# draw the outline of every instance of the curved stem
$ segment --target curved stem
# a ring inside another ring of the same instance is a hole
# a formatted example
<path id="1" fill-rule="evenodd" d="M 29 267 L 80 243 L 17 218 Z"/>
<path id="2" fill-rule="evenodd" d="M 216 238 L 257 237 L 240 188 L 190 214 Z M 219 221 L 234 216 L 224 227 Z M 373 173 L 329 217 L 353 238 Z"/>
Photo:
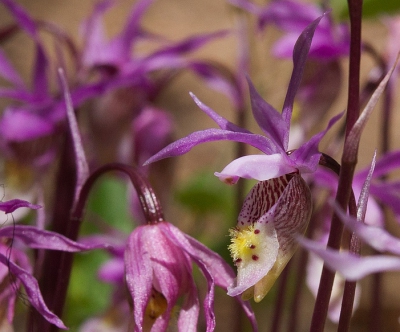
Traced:
<path id="1" fill-rule="evenodd" d="M 153 224 L 164 220 L 161 205 L 153 190 L 145 178 L 139 172 L 136 168 L 118 163 L 112 163 L 101 167 L 91 174 L 85 182 L 80 193 L 75 209 L 69 214 L 71 210 L 64 211 L 66 215 L 65 226 L 61 234 L 73 240 L 77 239 L 86 203 L 93 185 L 99 177 L 105 173 L 113 171 L 118 171 L 128 175 L 138 194 L 141 205 L 145 216 L 148 223 Z M 43 268 L 47 269 L 54 266 L 54 272 L 45 274 L 47 278 L 42 289 L 46 290 L 45 294 L 49 295 L 51 301 L 47 302 L 50 310 L 61 318 L 64 306 L 74 257 L 72 253 L 56 251 L 49 251 L 47 264 L 44 264 Z M 29 321 L 30 330 L 39 332 L 58 331 L 57 327 L 44 320 L 39 314 L 32 316 Z M 70 190 L 70 202 L 69 206 L 72 207 L 72 198 L 74 194 L 74 190 Z"/>
<path id="2" fill-rule="evenodd" d="M 93 185 L 100 176 L 111 171 L 118 171 L 126 174 L 130 179 L 135 188 L 146 219 L 149 224 L 153 224 L 164 220 L 164 218 L 160 202 L 154 192 L 148 181 L 140 173 L 135 167 L 117 163 L 111 163 L 101 167 L 92 173 L 86 181 L 80 193 L 76 207 L 72 214 L 72 220 L 81 220 L 88 196 Z"/>

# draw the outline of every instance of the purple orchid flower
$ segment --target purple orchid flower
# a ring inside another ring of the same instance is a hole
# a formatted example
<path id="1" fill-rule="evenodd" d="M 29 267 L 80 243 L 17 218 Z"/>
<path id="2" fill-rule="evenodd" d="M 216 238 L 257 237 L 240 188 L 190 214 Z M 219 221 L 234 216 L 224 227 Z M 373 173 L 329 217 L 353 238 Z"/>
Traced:
<path id="1" fill-rule="evenodd" d="M 327 129 L 314 136 L 294 152 L 287 155 L 289 140 L 290 122 L 295 94 L 299 86 L 303 70 L 313 33 L 322 17 L 319 17 L 302 32 L 296 44 L 293 54 L 294 67 L 283 109 L 281 114 L 261 98 L 249 80 L 250 95 L 253 115 L 266 136 L 254 134 L 229 122 L 192 96 L 199 107 L 217 123 L 220 129 L 212 129 L 196 132 L 171 144 L 149 159 L 146 164 L 168 157 L 184 154 L 198 144 L 218 140 L 230 140 L 249 144 L 266 154 L 245 156 L 234 160 L 219 173 L 215 173 L 224 183 L 235 184 L 239 178 L 255 179 L 260 181 L 250 192 L 246 198 L 235 229 L 231 231 L 232 241 L 230 248 L 234 260 L 238 268 L 238 277 L 235 285 L 229 288 L 228 294 L 235 296 L 242 293 L 245 300 L 252 296 L 259 302 L 266 294 L 295 251 L 294 234 L 304 232 L 311 214 L 311 197 L 307 185 L 298 173 L 311 173 L 316 170 L 320 156 L 318 145 L 325 133 L 338 119 L 340 115 L 331 120 Z M 285 211 L 286 216 L 280 216 L 281 211 Z M 293 222 L 289 222 L 291 215 Z"/>
<path id="2" fill-rule="evenodd" d="M 54 124 L 48 119 L 42 116 L 38 110 L 45 110 L 51 105 L 52 101 L 48 92 L 48 82 L 46 74 L 48 63 L 44 48 L 39 38 L 35 23 L 24 11 L 21 7 L 12 1 L 6 0 L 1 0 L 2 4 L 10 11 L 21 28 L 34 40 L 36 49 L 36 56 L 35 65 L 33 71 L 32 85 L 33 89 L 32 91 L 28 88 L 2 52 L 0 59 L 1 63 L 0 68 L 0 75 L 14 85 L 13 87 L 2 87 L 0 90 L 0 97 L 11 98 L 20 102 L 24 103 L 24 106 L 10 106 L 5 109 L 0 125 L 3 146 L 9 142 L 19 142 L 34 138 L 48 135 L 52 132 Z"/>
<path id="3" fill-rule="evenodd" d="M 110 81 L 107 90 L 95 103 L 95 107 L 89 115 L 94 138 L 99 147 L 100 161 L 107 162 L 116 159 L 126 161 L 127 153 L 126 137 L 132 134 L 127 124 L 132 123 L 136 126 L 136 117 L 141 117 L 141 113 L 153 107 L 152 102 L 171 79 L 184 70 L 190 70 L 200 77 L 209 85 L 227 94 L 234 102 L 238 103 L 236 82 L 229 77 L 224 76 L 224 69 L 212 62 L 193 59 L 186 56 L 215 39 L 226 36 L 227 32 L 223 31 L 189 37 L 183 40 L 175 42 L 170 42 L 159 36 L 154 35 L 144 30 L 139 23 L 153 0 L 143 0 L 136 2 L 131 11 L 123 28 L 115 37 L 108 39 L 104 35 L 102 18 L 115 2 L 106 0 L 98 2 L 92 13 L 83 25 L 84 44 L 81 77 L 89 77 L 94 72 L 98 73 L 101 81 Z M 156 50 L 149 53 L 138 52 L 136 47 L 142 39 L 157 41 L 159 45 Z M 129 163 L 138 161 L 136 152 L 134 156 L 130 158 Z M 165 140 L 161 137 L 160 145 Z M 135 147 L 137 142 L 131 142 Z M 157 144 L 155 139 L 151 141 Z"/>
<path id="4" fill-rule="evenodd" d="M 323 10 L 319 6 L 312 4 L 307 4 L 295 1 L 287 0 L 272 1 L 268 5 L 261 7 L 247 0 L 230 0 L 230 3 L 254 14 L 258 20 L 258 25 L 260 30 L 269 24 L 273 24 L 286 33 L 274 46 L 273 51 L 274 55 L 278 57 L 286 58 L 290 57 L 298 35 L 307 26 L 317 18 L 323 14 Z M 315 32 L 309 54 L 310 58 L 324 60 L 336 58 L 348 55 L 350 42 L 350 36 L 348 27 L 344 24 L 334 24 L 331 18 L 320 23 Z"/>
<path id="5" fill-rule="evenodd" d="M 145 31 L 140 25 L 140 20 L 154 0 L 139 0 L 132 8 L 125 25 L 118 35 L 110 40 L 106 40 L 103 30 L 102 17 L 106 11 L 110 9 L 114 2 L 107 0 L 103 0 L 96 5 L 91 16 L 84 22 L 83 31 L 85 42 L 82 59 L 85 70 L 100 69 L 104 75 L 117 75 L 122 83 L 144 88 L 151 93 L 158 91 L 157 83 L 153 82 L 150 77 L 145 77 L 149 73 L 161 69 L 177 69 L 186 68 L 191 69 L 202 77 L 213 81 L 216 77 L 211 65 L 205 62 L 189 61 L 182 56 L 197 49 L 216 38 L 226 36 L 226 30 L 206 35 L 195 36 L 175 43 L 169 43 L 165 46 L 165 39 Z M 141 55 L 134 52 L 136 46 L 142 38 L 164 40 L 164 45 L 154 52 L 147 55 Z M 164 84 L 164 80 L 160 79 L 158 83 Z M 168 78 L 172 73 L 167 73 Z"/>
<path id="6" fill-rule="evenodd" d="M 248 80 L 253 114 L 258 124 L 267 136 L 255 134 L 235 125 L 216 113 L 192 95 L 193 99 L 202 110 L 216 122 L 220 129 L 209 129 L 193 133 L 186 137 L 171 144 L 149 159 L 145 164 L 151 163 L 164 158 L 181 155 L 189 151 L 195 146 L 201 143 L 219 140 L 228 140 L 246 143 L 260 150 L 266 155 L 245 156 L 234 161 L 224 168 L 221 172 L 216 174 L 222 181 L 232 184 L 236 183 L 240 177 L 262 181 L 278 177 L 292 172 L 311 173 L 316 170 L 319 160 L 318 144 L 328 129 L 339 119 L 340 115 L 333 118 L 328 125 L 327 129 L 317 134 L 295 151 L 288 155 L 289 135 L 291 117 L 295 95 L 300 83 L 302 74 L 313 32 L 322 17 L 320 17 L 304 30 L 297 42 L 293 54 L 294 68 L 281 114 L 265 101 L 259 95 L 250 81 Z"/>
<path id="7" fill-rule="evenodd" d="M 194 239 L 186 235 L 172 225 L 166 222 L 158 222 L 137 227 L 129 237 L 125 252 L 126 283 L 134 301 L 134 319 L 137 331 L 143 331 L 151 328 L 151 331 L 162 331 L 167 328 L 173 308 L 180 297 L 184 297 L 177 324 L 179 331 L 196 331 L 197 322 L 199 313 L 199 302 L 192 274 L 192 263 L 197 264 L 208 282 L 208 290 L 204 303 L 204 309 L 208 331 L 213 331 L 215 326 L 215 319 L 213 310 L 214 284 L 226 290 L 232 284 L 234 277 L 234 272 L 221 257 Z M 238 299 L 253 325 L 253 330 L 257 329 L 253 314 L 248 304 Z"/>
<path id="8" fill-rule="evenodd" d="M 0 120 L 0 128 L 1 134 L 0 146 L 10 157 L 18 157 L 18 149 L 15 149 L 15 145 L 32 141 L 33 147 L 29 146 L 35 166 L 46 165 L 54 159 L 54 145 L 58 140 L 54 138 L 61 128 L 60 123 L 66 119 L 65 103 L 63 99 L 59 97 L 60 93 L 52 93 L 49 89 L 50 79 L 48 75 L 50 63 L 41 39 L 39 35 L 39 26 L 25 11 L 21 6 L 11 0 L 1 0 L 2 4 L 7 8 L 16 21 L 19 29 L 26 33 L 34 42 L 36 50 L 36 56 L 32 73 L 32 88 L 27 87 L 18 73 L 4 54 L 0 51 L 0 75 L 13 85 L 0 88 L 0 97 L 14 100 L 13 104 L 6 107 Z M 107 88 L 104 84 L 89 84 L 75 87 L 71 93 L 73 107 L 77 106 L 90 97 L 96 96 Z M 22 156 L 26 161 L 28 153 Z M 39 140 L 42 144 L 36 144 Z"/>

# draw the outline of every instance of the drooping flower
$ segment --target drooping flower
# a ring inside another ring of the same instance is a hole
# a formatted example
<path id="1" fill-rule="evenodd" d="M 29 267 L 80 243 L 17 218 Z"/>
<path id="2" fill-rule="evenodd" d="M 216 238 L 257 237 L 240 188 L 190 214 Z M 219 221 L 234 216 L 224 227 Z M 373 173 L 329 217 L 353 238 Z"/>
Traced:
<path id="1" fill-rule="evenodd" d="M 124 251 L 125 274 L 121 268 L 120 252 L 114 252 L 114 272 L 101 274 L 108 280 L 121 284 L 121 275 L 123 275 L 133 304 L 131 328 L 137 331 L 149 330 L 154 331 L 165 331 L 171 319 L 173 309 L 182 298 L 177 324 L 179 331 L 196 331 L 200 307 L 199 300 L 192 272 L 193 262 L 197 265 L 207 281 L 208 287 L 207 294 L 204 301 L 204 312 L 206 317 L 207 331 L 213 331 L 215 327 L 215 318 L 213 310 L 214 294 L 214 286 L 216 285 L 226 290 L 233 282 L 235 273 L 232 268 L 217 254 L 164 220 L 163 214 L 160 203 L 152 188 L 137 169 L 121 164 L 110 164 L 101 168 L 90 178 L 91 184 L 93 179 L 110 170 L 119 170 L 127 174 L 136 190 L 142 208 L 144 224 L 137 226 L 128 237 Z M 254 314 L 251 310 L 249 304 L 237 299 L 250 320 L 254 330 L 257 330 Z M 98 239 L 91 239 L 89 243 L 99 243 Z"/>
<path id="2" fill-rule="evenodd" d="M 166 329 L 171 318 L 172 309 L 176 305 L 179 298 L 184 297 L 177 322 L 179 331 L 196 331 L 197 322 L 200 308 L 197 291 L 192 274 L 192 263 L 196 264 L 206 278 L 208 285 L 208 289 L 204 304 L 204 309 L 208 331 L 213 331 L 215 326 L 215 319 L 213 310 L 214 284 L 225 289 L 232 284 L 234 277 L 234 272 L 221 257 L 194 239 L 186 235 L 177 228 L 166 222 L 161 222 L 154 224 L 150 224 L 137 227 L 129 237 L 125 253 L 126 282 L 134 303 L 134 317 L 136 329 L 140 331 L 152 327 L 151 331 L 162 331 Z M 240 302 L 251 320 L 255 329 L 253 317 L 246 303 Z"/>
<path id="3" fill-rule="evenodd" d="M 101 270 L 102 279 L 115 284 L 120 291 L 115 303 L 118 307 L 127 294 L 132 315 L 126 316 L 126 320 L 131 320 L 129 329 L 137 331 L 149 330 L 156 331 L 165 331 L 170 321 L 175 318 L 175 306 L 181 306 L 177 324 L 179 331 L 196 331 L 200 307 L 197 291 L 192 273 L 193 262 L 197 265 L 207 281 L 208 289 L 204 302 L 204 309 L 208 331 L 213 331 L 215 326 L 215 319 L 213 310 L 214 294 L 214 285 L 219 286 L 226 290 L 233 282 L 235 274 L 232 268 L 217 254 L 169 223 L 165 221 L 159 199 L 145 177 L 134 167 L 117 163 L 113 163 L 101 167 L 90 175 L 82 190 L 82 195 L 77 205 L 79 209 L 75 212 L 76 218 L 80 219 L 83 212 L 84 202 L 87 198 L 91 187 L 99 176 L 109 171 L 121 171 L 127 175 L 137 192 L 143 215 L 143 224 L 135 228 L 127 240 L 117 232 L 118 237 L 113 240 L 114 235 L 93 236 L 84 240 L 92 245 L 101 244 L 107 242 L 113 245 L 109 252 L 114 256 Z M 257 330 L 257 325 L 249 304 L 237 298 L 244 311 L 250 320 L 254 330 Z M 91 321 L 92 326 L 103 323 L 100 317 L 97 322 Z M 124 258 L 121 265 L 122 253 Z M 127 286 L 129 293 L 125 292 Z"/>
<path id="4" fill-rule="evenodd" d="M 281 114 L 261 98 L 249 80 L 250 95 L 253 114 L 258 124 L 266 136 L 255 134 L 237 126 L 220 116 L 193 96 L 199 107 L 217 123 L 220 129 L 210 129 L 196 132 L 171 144 L 147 161 L 149 163 L 168 157 L 184 154 L 198 144 L 218 140 L 230 140 L 250 144 L 265 154 L 244 156 L 233 161 L 220 172 L 214 174 L 221 180 L 230 184 L 236 183 L 239 178 L 254 179 L 260 181 L 248 194 L 238 220 L 237 228 L 231 232 L 232 237 L 231 252 L 239 270 L 238 277 L 235 285 L 229 289 L 229 295 L 237 295 L 245 291 L 244 298 L 254 294 L 256 301 L 261 300 L 294 252 L 296 246 L 293 239 L 294 234 L 304 232 L 309 220 L 311 211 L 311 200 L 308 188 L 301 177 L 300 173 L 311 173 L 316 170 L 320 156 L 318 145 L 325 133 L 339 117 L 332 118 L 327 129 L 315 135 L 292 153 L 288 153 L 290 122 L 295 95 L 300 83 L 304 66 L 314 31 L 322 16 L 307 27 L 299 37 L 293 52 L 294 68 Z M 280 213 L 285 210 L 285 216 Z"/>

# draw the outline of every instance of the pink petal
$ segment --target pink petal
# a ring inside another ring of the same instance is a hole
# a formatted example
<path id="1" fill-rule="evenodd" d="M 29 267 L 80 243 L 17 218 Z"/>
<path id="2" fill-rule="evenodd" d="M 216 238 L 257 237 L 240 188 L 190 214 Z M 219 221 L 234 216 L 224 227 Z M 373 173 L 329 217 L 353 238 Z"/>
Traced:
<path id="1" fill-rule="evenodd" d="M 13 199 L 5 202 L 0 202 L 0 211 L 2 211 L 6 213 L 7 214 L 12 213 L 16 210 L 24 207 L 32 209 L 39 209 L 42 207 L 41 206 L 29 203 L 29 202 L 23 200 L 17 199 Z"/>
<path id="2" fill-rule="evenodd" d="M 19 142 L 33 139 L 34 138 L 41 137 L 52 134 L 54 132 L 55 128 L 53 123 L 47 119 L 41 117 L 28 111 L 8 108 L 3 114 L 3 116 L 0 121 L 0 128 L 1 136 L 7 140 Z"/>
<path id="3" fill-rule="evenodd" d="M 134 318 L 137 330 L 142 332 L 143 328 L 143 320 L 145 313 L 147 304 L 151 294 L 153 279 L 153 269 L 149 252 L 145 248 L 145 243 L 146 239 L 142 236 L 144 226 L 139 226 L 129 237 L 124 256 L 125 266 L 125 276 L 126 284 L 135 305 L 134 308 Z"/>
<path id="4" fill-rule="evenodd" d="M 178 330 L 180 331 L 197 332 L 197 325 L 200 308 L 199 307 L 199 301 L 196 287 L 192 278 L 191 285 L 189 289 L 183 304 L 180 311 L 178 321 Z"/>
<path id="5" fill-rule="evenodd" d="M 239 178 L 254 179 L 260 181 L 268 180 L 274 178 L 290 173 L 294 172 L 297 170 L 291 163 L 286 154 L 273 154 L 271 155 L 251 155 L 238 158 L 233 161 L 229 164 L 219 173 L 218 172 L 214 173 L 220 180 L 229 184 L 235 184 Z"/>
<path id="6" fill-rule="evenodd" d="M 31 248 L 40 249 L 58 250 L 70 252 L 77 252 L 90 250 L 98 248 L 107 248 L 110 246 L 104 243 L 84 244 L 73 241 L 66 237 L 54 232 L 39 229 L 33 226 L 21 225 L 17 225 L 13 226 L 8 226 L 0 229 L 0 237 L 14 238 L 15 237 L 21 240 Z"/>
<path id="7" fill-rule="evenodd" d="M 4 255 L 0 254 L 0 262 L 7 266 L 12 274 L 21 281 L 24 286 L 28 299 L 31 305 L 49 322 L 53 324 L 62 329 L 67 329 L 59 317 L 58 317 L 49 310 L 44 301 L 39 288 L 37 280 L 27 271 L 23 269 L 15 264 Z"/>

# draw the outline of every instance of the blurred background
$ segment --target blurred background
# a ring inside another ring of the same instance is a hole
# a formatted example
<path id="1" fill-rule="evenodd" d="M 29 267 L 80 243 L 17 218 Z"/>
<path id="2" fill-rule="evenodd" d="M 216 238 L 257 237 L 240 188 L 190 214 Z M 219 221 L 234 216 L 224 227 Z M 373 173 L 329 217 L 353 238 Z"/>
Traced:
<path id="1" fill-rule="evenodd" d="M 166 219 L 223 256 L 230 262 L 227 246 L 229 242 L 228 229 L 235 225 L 237 210 L 234 187 L 220 183 L 213 173 L 221 170 L 235 157 L 236 145 L 230 142 L 219 142 L 200 145 L 187 154 L 171 160 L 173 171 L 158 174 L 156 188 L 162 191 Z M 143 17 L 142 24 L 146 30 L 172 41 L 178 41 L 195 34 L 211 33 L 216 31 L 237 29 L 239 20 L 246 20 L 250 57 L 248 74 L 263 97 L 278 110 L 282 107 L 292 68 L 291 59 L 278 59 L 271 53 L 274 43 L 282 36 L 282 32 L 271 24 L 262 32 L 256 32 L 256 19 L 222 0 L 158 0 L 153 3 Z M 153 100 L 154 106 L 169 111 L 173 120 L 173 137 L 177 139 L 199 130 L 216 126 L 196 105 L 188 93 L 193 92 L 201 101 L 232 122 L 237 122 L 237 110 L 227 96 L 213 89 L 192 72 L 184 71 Z M 89 253 L 76 256 L 64 321 L 71 331 L 79 331 L 79 326 L 90 316 L 104 314 L 112 294 L 112 286 L 99 281 L 96 276 L 97 270 L 108 257 L 106 253 Z M 81 234 L 89 234 L 97 230 L 99 223 L 118 228 L 128 234 L 135 226 L 126 201 L 120 198 L 127 195 L 126 183 L 121 179 L 105 178 L 97 187 L 91 198 Z M 64 30 L 79 46 L 84 42 L 81 33 L 82 23 L 88 16 L 96 2 L 87 0 L 17 0 L 35 19 L 53 22 Z M 236 35 L 232 33 L 224 37 L 215 39 L 189 55 L 194 58 L 210 60 L 221 63 L 233 72 L 237 71 L 239 43 Z M 381 331 L 400 331 L 400 294 L 398 284 L 399 273 L 386 273 L 383 278 L 383 291 L 385 327 Z M 18 34 L 0 46 L 27 82 L 31 73 L 34 47 L 26 35 Z M 365 19 L 361 37 L 384 57 L 388 50 L 388 29 L 386 24 L 387 14 L 373 12 Z M 359 167 L 363 168 L 369 164 L 375 149 L 379 148 L 381 113 L 381 101 L 365 128 L 360 148 Z M 236 308 L 234 302 L 219 288 L 216 299 L 217 331 L 231 331 L 237 320 L 233 319 Z M 121 30 L 134 1 L 120 0 L 105 14 L 105 24 L 107 35 L 111 37 Z M 346 109 L 347 74 L 348 58 L 344 57 L 338 61 L 343 75 L 338 95 L 326 116 L 312 130 L 313 134 L 325 127 L 330 116 Z M 369 293 L 370 278 L 366 278 L 360 283 L 363 290 L 359 307 L 356 311 L 351 331 L 366 331 L 371 297 Z M 252 304 L 258 318 L 260 331 L 269 331 L 277 290 L 276 284 L 269 295 L 259 304 Z M 312 313 L 314 300 L 310 292 L 304 287 L 298 331 L 307 331 Z M 400 131 L 396 129 L 400 123 L 400 93 L 397 87 L 393 108 L 391 149 L 400 149 Z M 363 55 L 361 81 L 363 86 L 370 78 L 376 65 L 371 56 Z M 345 1 L 337 1 L 332 4 L 335 18 L 346 18 Z M 2 6 L 0 10 L 0 22 L 3 27 L 14 20 Z M 336 125 L 319 146 L 322 152 L 341 125 Z M 145 54 L 154 50 L 154 44 L 143 42 L 136 51 Z M 207 287 L 202 276 L 196 271 L 200 293 L 203 298 Z M 261 132 L 248 112 L 246 127 L 255 132 Z M 395 235 L 400 236 L 399 225 L 393 223 L 388 226 Z M 379 0 L 366 1 L 366 8 L 370 11 Z M 335 324 L 327 322 L 326 331 L 336 330 Z M 7 105 L 8 100 L 0 100 L 1 110 Z M 248 191 L 254 183 L 247 181 L 245 185 Z M 246 94 L 246 110 L 250 111 L 248 98 Z M 49 38 L 49 53 L 53 52 Z M 340 152 L 335 157 L 340 160 Z"/>

